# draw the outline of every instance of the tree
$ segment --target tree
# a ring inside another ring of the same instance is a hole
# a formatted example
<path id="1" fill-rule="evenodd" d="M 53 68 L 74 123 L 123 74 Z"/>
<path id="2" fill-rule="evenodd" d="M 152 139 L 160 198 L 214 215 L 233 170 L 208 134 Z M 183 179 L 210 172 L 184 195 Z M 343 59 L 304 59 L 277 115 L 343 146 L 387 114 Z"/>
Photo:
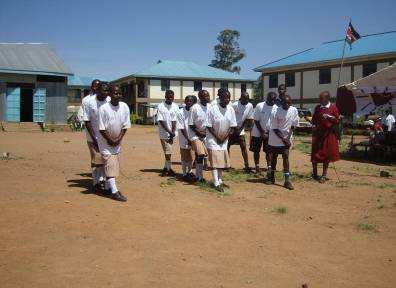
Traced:
<path id="1" fill-rule="evenodd" d="M 238 39 L 239 41 L 240 33 L 236 30 L 226 29 L 221 31 L 217 37 L 219 44 L 215 45 L 214 49 L 215 53 L 215 59 L 211 61 L 210 66 L 231 72 L 235 72 L 239 74 L 241 67 L 239 66 L 234 66 L 234 64 L 244 58 L 246 54 L 241 48 L 240 50 Z"/>
<path id="2" fill-rule="evenodd" d="M 260 75 L 260 76 L 253 84 L 253 99 L 256 104 L 262 101 L 263 101 L 263 86 L 262 75 Z"/>

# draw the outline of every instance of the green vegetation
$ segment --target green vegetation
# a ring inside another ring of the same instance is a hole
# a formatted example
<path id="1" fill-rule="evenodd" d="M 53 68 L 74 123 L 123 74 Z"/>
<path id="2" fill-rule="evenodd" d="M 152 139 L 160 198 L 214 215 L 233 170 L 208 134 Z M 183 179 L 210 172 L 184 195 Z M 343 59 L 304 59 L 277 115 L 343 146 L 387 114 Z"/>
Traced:
<path id="1" fill-rule="evenodd" d="M 358 229 L 363 230 L 361 231 L 372 232 L 377 232 L 378 230 L 377 231 L 377 226 L 373 224 L 365 222 L 363 222 L 358 224 Z"/>
<path id="2" fill-rule="evenodd" d="M 228 196 L 232 195 L 231 191 L 227 188 L 224 188 L 224 192 L 217 191 L 212 183 L 207 182 L 203 183 L 198 183 L 199 188 L 205 191 L 217 194 L 217 196 L 221 197 Z"/>
<path id="3" fill-rule="evenodd" d="M 287 214 L 288 212 L 288 208 L 285 206 L 276 206 L 278 207 L 274 207 L 272 210 L 272 212 L 274 212 L 280 214 Z"/>
<path id="4" fill-rule="evenodd" d="M 376 185 L 377 188 L 382 189 L 396 189 L 396 183 L 383 183 Z"/>
<path id="5" fill-rule="evenodd" d="M 164 188 L 175 185 L 176 183 L 176 179 L 174 178 L 171 178 L 167 179 L 167 180 L 160 183 L 160 187 L 163 188 Z"/>
<path id="6" fill-rule="evenodd" d="M 130 120 L 132 124 L 143 124 L 143 117 L 142 117 L 137 114 L 131 114 L 130 116 Z"/>

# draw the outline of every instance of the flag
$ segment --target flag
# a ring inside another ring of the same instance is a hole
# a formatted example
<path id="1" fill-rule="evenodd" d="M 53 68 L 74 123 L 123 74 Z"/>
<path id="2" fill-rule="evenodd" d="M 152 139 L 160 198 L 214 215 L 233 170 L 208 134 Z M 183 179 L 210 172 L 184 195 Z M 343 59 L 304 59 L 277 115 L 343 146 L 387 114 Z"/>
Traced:
<path id="1" fill-rule="evenodd" d="M 349 23 L 346 34 L 346 40 L 350 45 L 354 42 L 361 38 L 361 36 L 359 34 L 354 28 L 351 23 L 350 21 Z"/>

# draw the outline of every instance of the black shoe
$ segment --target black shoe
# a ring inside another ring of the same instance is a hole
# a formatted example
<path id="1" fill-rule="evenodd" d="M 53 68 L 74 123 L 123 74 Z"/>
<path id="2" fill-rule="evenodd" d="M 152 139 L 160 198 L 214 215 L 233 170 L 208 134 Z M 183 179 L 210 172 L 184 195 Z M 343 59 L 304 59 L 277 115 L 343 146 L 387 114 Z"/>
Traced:
<path id="1" fill-rule="evenodd" d="M 215 190 L 216 190 L 221 193 L 224 193 L 224 190 L 223 185 L 217 185 L 219 186 L 215 186 Z"/>
<path id="2" fill-rule="evenodd" d="M 270 185 L 275 184 L 275 173 L 273 172 L 269 172 L 268 174 L 267 172 L 267 177 L 264 181 L 264 183 Z"/>
<path id="3" fill-rule="evenodd" d="M 244 173 L 250 174 L 252 171 L 250 167 L 246 167 L 243 169 Z"/>
<path id="4" fill-rule="evenodd" d="M 99 184 L 102 190 L 105 190 L 105 185 L 106 181 L 104 180 L 103 180 L 99 182 Z"/>
<path id="5" fill-rule="evenodd" d="M 289 181 L 285 181 L 284 183 L 284 187 L 287 189 L 292 190 L 294 190 L 294 188 L 291 182 Z"/>
<path id="6" fill-rule="evenodd" d="M 198 178 L 197 183 L 201 184 L 205 184 L 208 182 L 203 178 L 200 179 L 199 180 Z"/>
<path id="7" fill-rule="evenodd" d="M 176 175 L 175 171 L 171 170 L 173 169 L 168 169 L 170 170 L 167 170 L 167 175 L 171 177 L 177 176 Z"/>
<path id="8" fill-rule="evenodd" d="M 99 183 L 92 186 L 92 192 L 98 194 L 98 193 L 102 193 L 103 190 L 101 184 Z"/>
<path id="9" fill-rule="evenodd" d="M 113 199 L 117 201 L 126 202 L 127 200 L 127 198 L 123 195 L 122 195 L 120 191 L 116 191 L 118 192 L 112 194 L 111 197 Z"/>
<path id="10" fill-rule="evenodd" d="M 314 180 L 319 181 L 320 179 L 320 177 L 316 174 L 311 174 L 311 178 Z"/>
<path id="11" fill-rule="evenodd" d="M 165 168 L 164 167 L 160 175 L 163 176 L 161 177 L 167 176 L 168 170 Z"/>

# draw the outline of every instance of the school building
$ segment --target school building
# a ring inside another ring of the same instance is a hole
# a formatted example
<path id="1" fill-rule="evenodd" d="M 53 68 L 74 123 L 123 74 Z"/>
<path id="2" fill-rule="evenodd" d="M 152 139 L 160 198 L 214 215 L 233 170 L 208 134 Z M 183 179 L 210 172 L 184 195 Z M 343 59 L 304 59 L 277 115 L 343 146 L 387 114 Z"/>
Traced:
<path id="1" fill-rule="evenodd" d="M 321 91 L 328 90 L 335 99 L 336 96 L 338 79 L 344 44 L 344 40 L 339 40 L 335 41 L 327 42 L 316 48 L 311 48 L 265 64 L 254 69 L 254 71 L 262 73 L 263 88 L 264 96 L 270 91 L 276 91 L 279 84 L 286 84 L 288 92 L 292 98 L 294 103 L 305 108 L 312 108 L 318 101 L 318 96 Z M 363 36 L 350 46 L 346 43 L 343 68 L 341 72 L 340 85 L 349 83 L 361 78 L 369 75 L 393 63 L 396 59 L 396 31 L 388 32 Z"/>
<path id="2" fill-rule="evenodd" d="M 67 76 L 72 75 L 72 73 L 63 62 L 47 44 L 35 43 L 0 43 L 0 121 L 16 122 L 61 123 L 66 123 L 67 89 Z"/>
<path id="3" fill-rule="evenodd" d="M 241 92 L 246 90 L 252 97 L 252 89 L 254 80 L 242 77 L 240 75 L 205 65 L 200 65 L 193 62 L 161 60 L 154 65 L 144 70 L 116 80 L 111 82 L 118 85 L 122 88 L 124 99 L 132 108 L 133 112 L 143 117 L 152 117 L 155 110 L 152 108 L 164 100 L 164 95 L 166 90 L 170 89 L 174 91 L 176 103 L 182 103 L 186 95 L 197 95 L 200 90 L 206 90 L 210 93 L 211 99 L 215 99 L 218 89 L 222 87 L 226 88 L 230 91 L 232 100 L 239 99 Z"/>

